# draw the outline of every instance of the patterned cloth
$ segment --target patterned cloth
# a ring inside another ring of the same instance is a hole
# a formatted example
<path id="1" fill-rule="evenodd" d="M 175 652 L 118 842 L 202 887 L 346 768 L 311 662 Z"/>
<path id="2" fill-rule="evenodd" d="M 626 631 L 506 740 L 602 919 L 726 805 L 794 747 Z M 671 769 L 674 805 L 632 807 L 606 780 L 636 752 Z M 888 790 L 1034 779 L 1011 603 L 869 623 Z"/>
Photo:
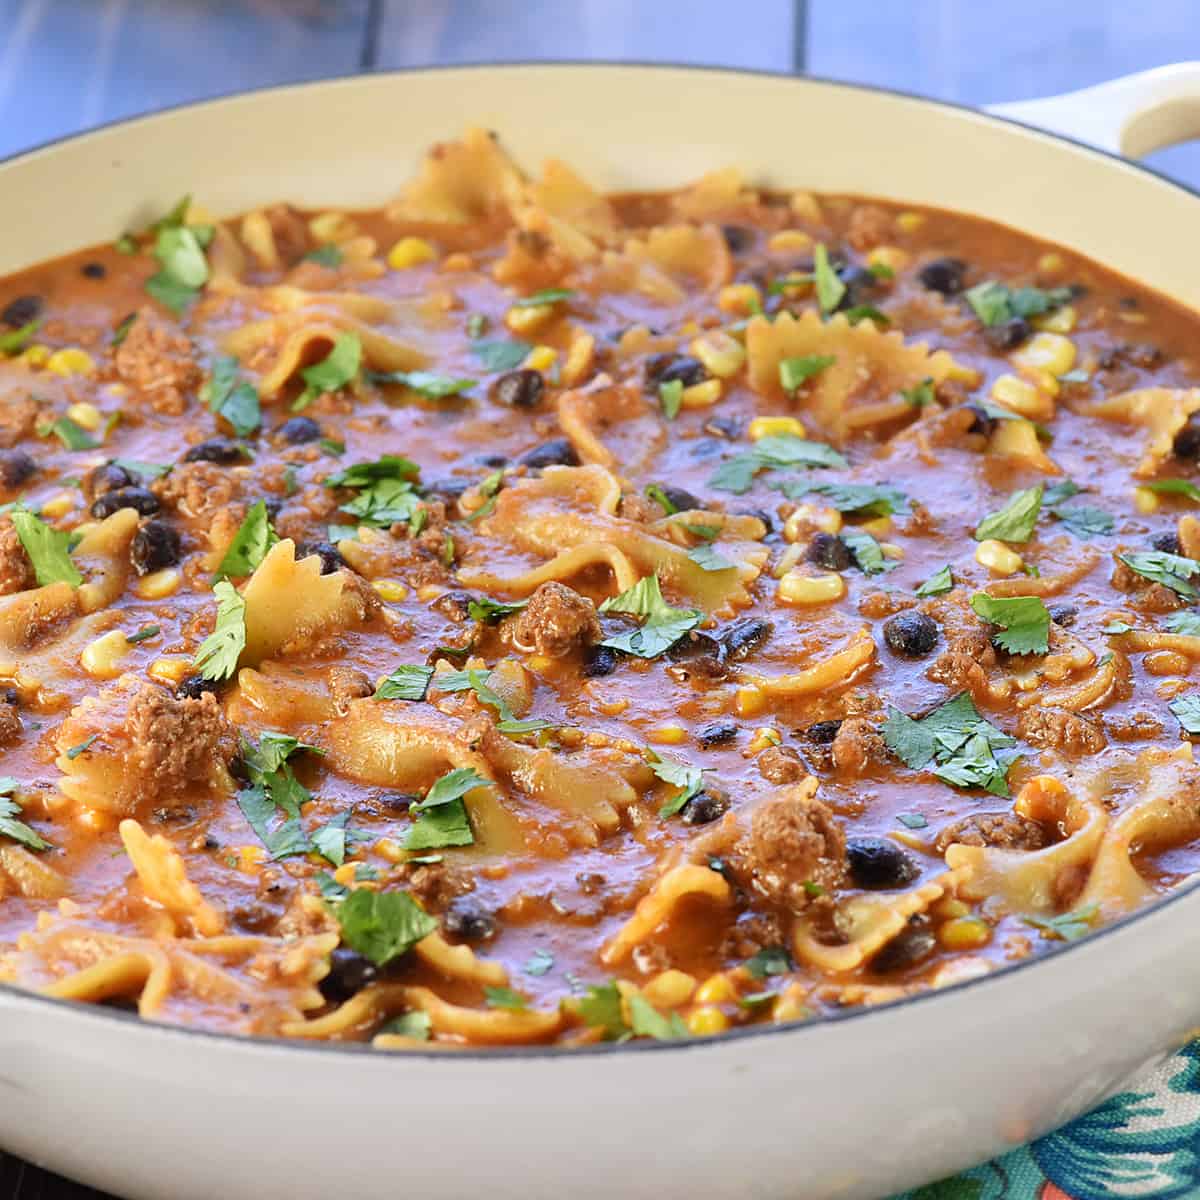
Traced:
<path id="1" fill-rule="evenodd" d="M 897 1196 L 892 1200 L 1200 1200 L 1200 1041 L 1196 1041 L 1091 1113 L 1028 1146 L 946 1180 Z"/>

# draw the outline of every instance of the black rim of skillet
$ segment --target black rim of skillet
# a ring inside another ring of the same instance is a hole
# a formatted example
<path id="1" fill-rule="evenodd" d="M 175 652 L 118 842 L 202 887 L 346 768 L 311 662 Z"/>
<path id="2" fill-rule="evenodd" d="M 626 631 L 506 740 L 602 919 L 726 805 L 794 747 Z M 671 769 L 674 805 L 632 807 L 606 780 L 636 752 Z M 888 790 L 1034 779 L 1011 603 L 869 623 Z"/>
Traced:
<path id="1" fill-rule="evenodd" d="M 639 1040 L 568 1048 L 550 1045 L 469 1048 L 449 1053 L 415 1047 L 392 1053 L 382 1053 L 367 1043 L 342 1043 L 248 1036 L 142 1019 L 134 1013 L 50 997 L 0 981 L 0 993 L 22 1003 L 50 1007 L 81 1020 L 131 1023 L 150 1035 L 189 1037 L 244 1045 L 248 1051 L 286 1051 L 345 1056 L 391 1064 L 415 1056 L 447 1063 L 539 1058 L 568 1060 L 583 1055 L 694 1051 L 707 1046 L 750 1038 L 799 1035 L 807 1031 L 852 1022 L 918 1004 L 927 1006 L 939 998 L 1002 980 L 1112 935 L 1185 899 L 1200 887 L 1200 878 L 1075 942 L 1054 943 L 1033 956 L 989 974 L 872 1007 L 860 1007 L 799 1022 L 776 1025 L 750 1025 L 717 1034 L 670 1041 Z M 379 77 L 477 70 L 611 68 L 767 78 L 803 87 L 812 84 L 906 99 L 925 105 L 969 114 L 988 122 L 1016 127 L 1040 138 L 1069 145 L 1077 151 L 1114 162 L 1192 197 L 1200 197 L 1200 191 L 1153 168 L 1066 135 L 960 103 L 923 96 L 903 90 L 818 76 L 720 65 L 641 61 L 547 59 L 453 63 L 333 76 L 317 81 L 269 85 L 223 93 L 198 101 L 181 102 L 152 112 L 106 122 L 83 131 L 54 138 L 0 159 L 0 167 L 53 147 L 117 127 L 132 126 L 168 114 L 268 92 L 290 92 Z"/>

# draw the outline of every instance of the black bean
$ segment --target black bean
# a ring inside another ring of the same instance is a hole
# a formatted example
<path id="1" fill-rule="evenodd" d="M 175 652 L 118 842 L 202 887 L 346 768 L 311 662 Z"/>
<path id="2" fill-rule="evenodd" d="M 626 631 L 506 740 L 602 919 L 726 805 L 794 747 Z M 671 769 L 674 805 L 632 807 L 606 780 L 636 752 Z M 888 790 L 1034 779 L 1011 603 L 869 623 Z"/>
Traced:
<path id="1" fill-rule="evenodd" d="M 708 377 L 706 370 L 700 361 L 692 356 L 669 353 L 660 353 L 649 356 L 644 362 L 644 377 L 647 390 L 656 392 L 660 385 L 678 380 L 687 388 L 704 381 Z"/>
<path id="2" fill-rule="evenodd" d="M 715 721 L 700 727 L 695 734 L 701 746 L 707 748 L 728 743 L 736 739 L 740 728 L 732 722 Z"/>
<path id="3" fill-rule="evenodd" d="M 221 686 L 217 681 L 209 680 L 198 674 L 194 674 L 184 678 L 176 687 L 175 694 L 180 699 L 199 699 L 204 695 L 210 693 L 216 694 Z"/>
<path id="4" fill-rule="evenodd" d="M 966 432 L 990 436 L 994 431 L 998 421 L 984 410 L 982 406 L 973 403 L 969 403 L 963 407 L 973 414 L 973 420 Z"/>
<path id="5" fill-rule="evenodd" d="M 930 927 L 929 918 L 922 913 L 909 919 L 906 929 L 886 944 L 872 959 L 870 965 L 873 970 L 882 973 L 888 973 L 912 966 L 928 957 L 936 947 L 936 939 Z"/>
<path id="6" fill-rule="evenodd" d="M 1176 555 L 1182 555 L 1182 545 L 1177 534 L 1173 532 L 1164 532 L 1154 536 L 1151 542 L 1154 549 L 1163 552 Z"/>
<path id="7" fill-rule="evenodd" d="M 11 489 L 19 487 L 30 479 L 37 470 L 37 463 L 30 454 L 20 449 L 0 449 L 0 488 Z"/>
<path id="8" fill-rule="evenodd" d="M 496 453 L 490 453 L 477 456 L 475 460 L 479 465 L 492 469 L 497 469 L 502 468 L 508 465 L 508 458 L 504 455 Z"/>
<path id="9" fill-rule="evenodd" d="M 747 617 L 735 621 L 720 631 L 719 640 L 725 652 L 725 658 L 730 661 L 740 661 L 759 649 L 769 638 L 773 632 L 773 623 L 763 618 Z"/>
<path id="10" fill-rule="evenodd" d="M 842 724 L 842 720 L 826 720 L 815 723 L 804 730 L 804 736 L 809 740 L 818 745 L 829 745 L 835 740 Z"/>
<path id="11" fill-rule="evenodd" d="M 742 226 L 727 224 L 721 227 L 722 235 L 729 250 L 735 254 L 743 252 L 749 249 L 754 245 L 755 235 L 753 230 Z"/>
<path id="12" fill-rule="evenodd" d="M 41 297 L 33 294 L 27 294 L 18 297 L 9 303 L 0 313 L 0 321 L 10 328 L 19 328 L 28 324 L 41 315 L 44 307 L 44 303 Z"/>
<path id="13" fill-rule="evenodd" d="M 419 795 L 412 793 L 389 792 L 382 795 L 379 800 L 380 805 L 388 811 L 396 813 L 407 813 L 413 804 L 418 803 L 420 799 Z"/>
<path id="14" fill-rule="evenodd" d="M 478 900 L 468 897 L 460 897 L 451 903 L 443 918 L 443 925 L 447 932 L 466 941 L 476 942 L 492 938 L 496 931 L 495 917 L 481 905 Z"/>
<path id="15" fill-rule="evenodd" d="M 1188 417 L 1187 421 L 1183 427 L 1175 436 L 1173 444 L 1173 452 L 1176 457 L 1182 459 L 1195 459 L 1200 457 L 1200 413 L 1195 413 Z"/>
<path id="16" fill-rule="evenodd" d="M 83 265 L 80 272 L 86 277 L 92 279 L 104 279 L 107 274 L 107 270 L 103 263 L 97 262 L 88 262 Z"/>
<path id="17" fill-rule="evenodd" d="M 297 445 L 309 443 L 319 440 L 322 435 L 321 427 L 314 419 L 304 416 L 292 416 L 275 430 L 276 434 L 284 442 L 291 445 Z"/>
<path id="18" fill-rule="evenodd" d="M 181 557 L 181 538 L 179 532 L 162 520 L 150 520 L 143 523 L 135 533 L 130 546 L 130 558 L 137 574 L 141 576 L 175 565 Z"/>
<path id="19" fill-rule="evenodd" d="M 1013 350 L 1022 344 L 1032 333 L 1032 327 L 1026 319 L 1018 316 L 998 325 L 989 326 L 984 329 L 985 340 L 995 349 L 999 351 Z"/>
<path id="20" fill-rule="evenodd" d="M 295 553 L 297 560 L 315 555 L 321 559 L 321 575 L 331 574 L 347 564 L 336 547 L 332 543 L 325 541 L 302 541 L 297 545 Z"/>
<path id="21" fill-rule="evenodd" d="M 689 492 L 684 489 L 668 485 L 662 485 L 661 490 L 665 497 L 678 510 L 683 511 L 700 509 L 704 508 L 703 502 Z"/>
<path id="22" fill-rule="evenodd" d="M 454 500 L 461 496 L 471 485 L 473 481 L 465 478 L 453 477 L 448 477 L 425 484 L 424 489 L 426 494 L 443 498 L 449 500 Z"/>
<path id="23" fill-rule="evenodd" d="M 132 472 L 114 463 L 106 463 L 95 468 L 84 477 L 81 485 L 84 496 L 90 502 L 108 492 L 124 488 L 140 486 L 141 478 Z"/>
<path id="24" fill-rule="evenodd" d="M 265 510 L 270 520 L 273 522 L 277 519 L 283 508 L 284 504 L 284 499 L 277 497 L 264 497 L 263 502 Z"/>
<path id="25" fill-rule="evenodd" d="M 1062 627 L 1073 625 L 1078 615 L 1079 610 L 1076 606 L 1068 604 L 1057 604 L 1048 606 L 1048 611 L 1052 621 Z"/>
<path id="26" fill-rule="evenodd" d="M 913 858 L 890 839 L 874 837 L 859 837 L 846 840 L 846 856 L 851 876 L 856 886 L 866 889 L 890 889 L 904 886 L 916 879 L 920 872 Z"/>
<path id="27" fill-rule="evenodd" d="M 501 375 L 491 386 L 490 395 L 493 401 L 510 407 L 521 408 L 532 408 L 538 405 L 542 397 L 545 385 L 543 376 L 539 371 L 528 368 L 521 368 Z"/>
<path id="28" fill-rule="evenodd" d="M 103 519 L 124 508 L 134 508 L 141 516 L 151 516 L 159 511 L 160 503 L 157 497 L 146 488 L 138 486 L 127 486 L 101 494 L 93 503 L 90 510 L 92 516 L 97 519 Z"/>
<path id="29" fill-rule="evenodd" d="M 932 650 L 938 639 L 939 631 L 936 622 L 924 613 L 910 610 L 895 615 L 885 622 L 883 630 L 886 643 L 896 654 L 913 658 L 922 657 Z"/>
<path id="30" fill-rule="evenodd" d="M 587 650 L 583 667 L 583 675 L 587 677 L 601 677 L 610 675 L 616 670 L 618 659 L 618 652 L 612 648 L 597 644 L 592 646 Z"/>
<path id="31" fill-rule="evenodd" d="M 690 799 L 681 810 L 681 818 L 684 824 L 691 826 L 708 824 L 722 817 L 729 808 L 729 801 L 727 797 L 706 789 Z"/>
<path id="32" fill-rule="evenodd" d="M 245 457 L 245 451 L 242 443 L 229 437 L 218 436 L 197 444 L 185 453 L 183 461 L 188 462 L 205 461 L 225 465 L 243 461 Z"/>
<path id="33" fill-rule="evenodd" d="M 555 465 L 573 466 L 578 464 L 578 457 L 572 444 L 567 438 L 558 438 L 543 443 L 530 449 L 518 457 L 517 463 L 533 470 Z"/>
<path id="34" fill-rule="evenodd" d="M 853 558 L 849 549 L 838 535 L 822 531 L 814 535 L 809 545 L 806 556 L 808 561 L 827 570 L 838 571 L 847 570 L 852 564 Z"/>
<path id="35" fill-rule="evenodd" d="M 838 305 L 839 310 L 851 308 L 868 302 L 878 285 L 878 279 L 867 269 L 856 265 L 849 265 L 842 268 L 838 273 L 840 279 L 846 289 Z"/>
<path id="36" fill-rule="evenodd" d="M 330 971 L 318 984 L 323 997 L 331 1003 L 339 1003 L 349 999 L 378 978 L 379 970 L 370 960 L 357 952 L 344 947 L 337 947 L 330 954 Z"/>
<path id="37" fill-rule="evenodd" d="M 721 440 L 714 438 L 703 438 L 692 441 L 687 451 L 690 457 L 703 460 L 713 458 L 721 454 L 725 447 Z"/>
<path id="38" fill-rule="evenodd" d="M 958 294 L 963 290 L 967 266 L 965 262 L 958 258 L 948 256 L 932 260 L 924 265 L 918 273 L 919 280 L 925 288 L 947 296 Z"/>

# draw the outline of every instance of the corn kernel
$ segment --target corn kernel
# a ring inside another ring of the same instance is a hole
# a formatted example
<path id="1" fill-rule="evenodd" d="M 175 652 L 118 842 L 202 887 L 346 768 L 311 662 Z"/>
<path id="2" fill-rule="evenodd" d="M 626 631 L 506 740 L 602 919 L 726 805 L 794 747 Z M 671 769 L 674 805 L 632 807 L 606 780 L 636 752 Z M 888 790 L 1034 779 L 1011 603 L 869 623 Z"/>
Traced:
<path id="1" fill-rule="evenodd" d="M 1077 313 L 1074 307 L 1070 305 L 1066 305 L 1051 312 L 1033 318 L 1031 322 L 1036 329 L 1059 334 L 1071 333 L 1077 324 Z"/>
<path id="2" fill-rule="evenodd" d="M 399 863 L 407 860 L 408 854 L 400 844 L 391 838 L 382 838 L 373 846 L 373 850 L 386 860 L 393 863 Z"/>
<path id="3" fill-rule="evenodd" d="M 798 191 L 791 194 L 790 201 L 790 210 L 802 219 L 815 223 L 823 223 L 823 214 L 820 204 L 815 195 L 809 192 Z"/>
<path id="4" fill-rule="evenodd" d="M 782 578 L 801 561 L 805 548 L 797 540 L 793 539 L 793 543 L 786 548 L 770 571 L 771 576 L 777 580 Z"/>
<path id="5" fill-rule="evenodd" d="M 550 303 L 530 306 L 510 308 L 506 313 L 505 322 L 509 329 L 515 333 L 528 335 L 537 333 L 553 319 L 556 313 L 555 306 Z"/>
<path id="6" fill-rule="evenodd" d="M 309 230 L 313 238 L 320 243 L 336 243 L 350 239 L 358 233 L 357 223 L 345 213 L 335 212 L 326 212 L 313 217 L 309 222 Z"/>
<path id="7" fill-rule="evenodd" d="M 993 573 L 1004 576 L 1011 576 L 1022 569 L 1023 561 L 1017 553 L 1000 541 L 993 539 L 987 539 L 980 542 L 975 553 L 976 561 Z"/>
<path id="8" fill-rule="evenodd" d="M 754 442 L 768 436 L 790 435 L 801 438 L 806 436 L 806 429 L 797 418 L 789 416 L 776 416 L 772 417 L 755 417 L 750 423 L 748 429 L 748 436 Z"/>
<path id="9" fill-rule="evenodd" d="M 795 570 L 790 572 L 781 579 L 779 585 L 779 597 L 783 602 L 798 605 L 813 605 L 829 603 L 843 597 L 846 592 L 846 584 L 841 575 L 833 572 L 812 576 L 802 574 Z"/>
<path id="10" fill-rule="evenodd" d="M 808 526 L 814 526 L 824 532 L 835 534 L 840 532 L 844 523 L 842 515 L 839 511 L 830 507 L 813 505 L 805 503 L 799 505 L 786 519 L 784 527 L 784 538 L 790 542 L 795 542 L 808 535 Z"/>
<path id="11" fill-rule="evenodd" d="M 352 862 L 347 862 L 333 872 L 333 877 L 336 882 L 345 886 L 352 886 L 354 883 L 358 865 Z"/>
<path id="12" fill-rule="evenodd" d="M 237 848 L 238 869 L 246 873 L 255 874 L 266 859 L 266 851 L 264 847 L 256 845 L 246 845 Z"/>
<path id="13" fill-rule="evenodd" d="M 430 584 L 422 587 L 417 590 L 417 599 L 424 603 L 427 603 L 439 597 L 442 593 L 442 589 L 439 585 Z"/>
<path id="14" fill-rule="evenodd" d="M 718 378 L 713 378 L 685 388 L 681 395 L 681 407 L 687 409 L 710 407 L 721 398 L 722 388 L 722 381 Z"/>
<path id="15" fill-rule="evenodd" d="M 716 1005 L 735 1002 L 737 996 L 737 992 L 731 980 L 723 973 L 717 973 L 708 977 L 697 989 L 695 993 L 695 999 L 698 1004 L 705 1005 Z"/>
<path id="16" fill-rule="evenodd" d="M 46 369 L 61 376 L 68 376 L 78 374 L 91 374 L 95 368 L 94 361 L 86 351 L 73 347 L 57 350 L 49 356 L 45 363 Z"/>
<path id="17" fill-rule="evenodd" d="M 970 913 L 970 908 L 965 902 L 953 897 L 945 897 L 933 905 L 930 911 L 935 916 L 943 920 L 947 920 L 965 916 Z"/>
<path id="18" fill-rule="evenodd" d="M 726 285 L 719 293 L 718 304 L 722 311 L 744 316 L 761 310 L 761 295 L 757 287 L 749 283 Z"/>
<path id="19" fill-rule="evenodd" d="M 895 561 L 902 561 L 906 555 L 903 547 L 894 543 L 884 541 L 880 543 L 880 548 L 885 558 Z"/>
<path id="20" fill-rule="evenodd" d="M 425 239 L 414 237 L 404 237 L 394 244 L 387 256 L 388 266 L 395 270 L 404 270 L 433 261 L 436 255 L 434 247 Z"/>
<path id="21" fill-rule="evenodd" d="M 922 227 L 926 219 L 924 214 L 909 211 L 898 214 L 895 220 L 897 228 L 904 233 L 913 233 Z"/>
<path id="22" fill-rule="evenodd" d="M 777 1023 L 796 1021 L 808 1019 L 812 1014 L 805 1001 L 805 994 L 802 988 L 792 985 L 786 989 L 775 1003 L 772 1012 L 772 1019 Z"/>
<path id="23" fill-rule="evenodd" d="M 1162 504 L 1158 494 L 1145 487 L 1136 487 L 1133 493 L 1134 505 L 1138 512 L 1145 514 L 1149 514 L 1158 510 Z"/>
<path id="24" fill-rule="evenodd" d="M 767 704 L 767 696 L 758 686 L 742 686 L 737 689 L 735 696 L 735 710 L 738 716 L 744 717 L 755 716 L 765 711 Z"/>
<path id="25" fill-rule="evenodd" d="M 409 590 L 407 586 L 398 580 L 388 579 L 373 580 L 372 586 L 379 596 L 385 601 L 394 602 L 402 601 L 408 596 Z"/>
<path id="26" fill-rule="evenodd" d="M 61 492 L 52 497 L 42 504 L 41 511 L 43 515 L 52 519 L 58 519 L 71 511 L 75 504 L 75 495 L 70 492 Z"/>
<path id="27" fill-rule="evenodd" d="M 746 359 L 746 352 L 743 346 L 727 332 L 720 330 L 712 330 L 698 337 L 691 343 L 691 350 L 695 357 L 700 360 L 711 375 L 724 379 L 732 377 L 741 369 Z"/>
<path id="28" fill-rule="evenodd" d="M 90 403 L 83 402 L 70 405 L 66 413 L 67 417 L 86 430 L 93 432 L 99 430 L 104 421 L 103 415 L 97 407 Z"/>
<path id="29" fill-rule="evenodd" d="M 1035 421 L 1044 421 L 1054 418 L 1054 401 L 1028 381 L 1012 374 L 1005 374 L 996 379 L 991 388 L 991 396 L 998 402 L 1019 415 Z"/>
<path id="30" fill-rule="evenodd" d="M 172 567 L 153 572 L 142 577 L 135 584 L 136 593 L 143 599 L 162 599 L 173 595 L 182 585 L 182 575 L 178 569 Z"/>
<path id="31" fill-rule="evenodd" d="M 650 731 L 648 735 L 648 740 L 659 744 L 676 745 L 681 744 L 686 741 L 688 736 L 685 727 L 678 725 L 666 725 Z"/>
<path id="32" fill-rule="evenodd" d="M 973 387 L 978 385 L 982 377 L 979 371 L 956 360 L 952 360 L 950 365 L 945 371 L 945 378 Z"/>
<path id="33" fill-rule="evenodd" d="M 810 235 L 800 230 L 784 230 L 772 235 L 768 242 L 768 249 L 773 252 L 805 251 L 812 247 L 813 241 Z"/>
<path id="34" fill-rule="evenodd" d="M 657 1007 L 674 1008 L 687 1002 L 696 988 L 696 980 L 692 975 L 677 969 L 669 969 L 660 973 L 642 987 L 644 997 Z"/>
<path id="35" fill-rule="evenodd" d="M 52 353 L 49 347 L 35 343 L 27 348 L 17 356 L 17 360 L 31 367 L 40 367 L 45 365 Z"/>
<path id="36" fill-rule="evenodd" d="M 910 260 L 910 255 L 905 251 L 897 247 L 889 246 L 879 246 L 869 252 L 866 260 L 869 267 L 881 266 L 890 268 L 894 272 L 898 273 L 906 267 Z"/>
<path id="37" fill-rule="evenodd" d="M 775 729 L 768 727 L 761 727 L 755 731 L 747 747 L 746 754 L 747 758 L 770 747 L 780 745 L 782 741 L 780 734 Z"/>
<path id="38" fill-rule="evenodd" d="M 595 340 L 592 334 L 582 333 L 574 337 L 569 349 L 562 370 L 562 382 L 568 386 L 574 386 L 583 380 L 592 362 L 595 348 Z"/>
<path id="39" fill-rule="evenodd" d="M 950 920 L 941 925 L 938 930 L 938 939 L 948 950 L 967 950 L 980 948 L 991 940 L 992 931 L 987 922 L 978 917 L 962 916 Z"/>
<path id="40" fill-rule="evenodd" d="M 526 357 L 523 366 L 538 371 L 548 371 L 554 364 L 558 357 L 558 351 L 552 347 L 544 344 L 534 347 Z"/>
<path id="41" fill-rule="evenodd" d="M 120 661 L 129 650 L 129 644 L 124 633 L 119 630 L 112 630 L 89 643 L 81 652 L 80 661 L 83 668 L 91 676 L 98 679 L 111 679 L 121 673 Z"/>
<path id="42" fill-rule="evenodd" d="M 191 668 L 191 662 L 188 658 L 180 656 L 165 656 L 154 661 L 148 668 L 148 675 L 168 685 L 177 685 L 187 676 Z"/>
<path id="43" fill-rule="evenodd" d="M 687 1019 L 687 1025 L 690 1033 L 696 1036 L 706 1036 L 718 1034 L 728 1029 L 729 1025 L 729 1018 L 720 1009 L 713 1006 L 704 1006 L 693 1011 Z"/>
<path id="44" fill-rule="evenodd" d="M 1036 265 L 1039 274 L 1052 276 L 1061 272 L 1065 268 L 1065 263 L 1061 255 L 1056 252 L 1048 252 L 1039 258 Z"/>
<path id="45" fill-rule="evenodd" d="M 893 523 L 891 516 L 886 515 L 870 519 L 859 527 L 866 532 L 877 538 L 886 536 L 892 531 Z"/>
<path id="46" fill-rule="evenodd" d="M 1038 332 L 1025 344 L 1010 355 L 1010 361 L 1020 368 L 1047 371 L 1057 377 L 1070 371 L 1076 360 L 1077 352 L 1074 342 L 1061 334 L 1052 332 Z"/>

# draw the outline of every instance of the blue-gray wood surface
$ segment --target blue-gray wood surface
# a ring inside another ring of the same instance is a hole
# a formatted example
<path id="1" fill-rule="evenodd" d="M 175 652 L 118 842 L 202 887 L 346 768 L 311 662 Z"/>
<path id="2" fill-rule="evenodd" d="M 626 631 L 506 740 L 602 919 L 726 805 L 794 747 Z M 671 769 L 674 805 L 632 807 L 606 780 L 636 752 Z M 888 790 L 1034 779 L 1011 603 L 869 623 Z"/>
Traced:
<path id="1" fill-rule="evenodd" d="M 1056 93 L 1162 63 L 1200 57 L 1200 22 L 1196 0 L 1006 0 L 1002 5 L 957 0 L 561 0 L 0 0 L 0 156 L 121 117 L 244 88 L 414 65 L 501 59 L 586 58 L 682 61 L 799 71 L 891 87 L 972 105 Z M 0 1153 L 0 1195 L 22 1200 L 103 1200 L 100 1194 Z M 1200 145 L 1160 151 L 1153 165 L 1200 188 Z"/>

